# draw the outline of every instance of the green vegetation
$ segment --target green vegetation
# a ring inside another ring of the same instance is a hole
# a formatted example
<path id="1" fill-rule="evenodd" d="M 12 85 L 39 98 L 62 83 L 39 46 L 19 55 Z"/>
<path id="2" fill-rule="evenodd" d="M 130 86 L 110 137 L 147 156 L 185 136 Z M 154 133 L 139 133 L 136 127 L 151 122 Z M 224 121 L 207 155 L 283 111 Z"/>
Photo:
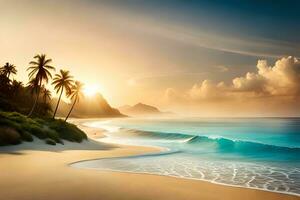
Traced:
<path id="1" fill-rule="evenodd" d="M 75 105 L 79 100 L 79 96 L 82 96 L 83 83 L 74 80 L 69 71 L 64 70 L 60 70 L 60 73 L 55 74 L 54 78 L 51 82 L 52 76 L 51 72 L 55 71 L 55 67 L 51 66 L 52 59 L 47 58 L 46 54 L 39 54 L 34 56 L 34 60 L 30 62 L 27 71 L 29 71 L 29 80 L 26 86 L 21 82 L 10 78 L 17 74 L 16 66 L 10 63 L 6 63 L 3 67 L 0 67 L 0 111 L 13 112 L 18 112 L 29 117 L 41 117 L 43 118 L 53 116 L 53 119 L 59 106 L 59 103 L 63 94 L 72 101 L 72 106 L 70 106 L 70 110 L 65 119 L 66 122 Z M 56 93 L 59 93 L 59 98 L 56 105 L 54 113 L 52 113 L 51 100 L 52 95 L 50 90 L 46 87 L 50 86 L 49 82 L 53 85 Z"/>
<path id="2" fill-rule="evenodd" d="M 28 116 L 30 116 L 33 114 L 34 110 L 36 107 L 38 102 L 41 89 L 43 83 L 48 83 L 49 78 L 52 78 L 52 76 L 50 72 L 50 70 L 53 70 L 54 72 L 55 68 L 54 67 L 49 65 L 52 61 L 52 59 L 47 59 L 45 54 L 42 54 L 34 56 L 35 61 L 32 61 L 29 63 L 30 67 L 26 70 L 31 72 L 28 75 L 30 79 L 33 83 L 35 85 L 33 85 L 36 92 L 36 97 L 33 105 L 30 112 L 29 112 Z"/>
<path id="3" fill-rule="evenodd" d="M 11 77 L 17 74 L 16 66 L 8 62 L 2 67 L 0 67 L 0 145 L 9 145 L 18 144 L 24 141 L 33 141 L 33 135 L 45 141 L 46 144 L 55 145 L 57 142 L 63 144 L 62 139 L 74 142 L 80 142 L 87 138 L 86 134 L 79 129 L 74 125 L 66 122 L 76 103 L 82 95 L 83 84 L 77 81 L 74 81 L 68 70 L 60 70 L 60 73 L 56 74 L 52 82 L 55 91 L 60 95 L 54 113 L 52 113 L 51 103 L 52 91 L 48 89 L 52 76 L 51 72 L 55 71 L 55 67 L 51 66 L 52 59 L 47 58 L 46 54 L 39 54 L 35 56 L 33 61 L 29 62 L 29 66 L 27 70 L 29 79 L 27 86 L 15 79 L 11 80 Z M 64 120 L 56 120 L 55 117 L 56 112 L 59 106 L 59 103 L 63 93 L 73 102 L 69 112 Z M 54 119 L 50 119 L 52 115 Z"/>
<path id="4" fill-rule="evenodd" d="M 48 137 L 45 141 L 46 144 L 52 145 L 56 145 L 56 142 L 53 140 L 49 138 Z"/>
<path id="5" fill-rule="evenodd" d="M 21 114 L 14 112 L 0 112 L 0 145 L 9 145 L 18 144 L 24 141 L 33 141 L 32 135 L 37 137 L 43 140 L 48 144 L 54 144 L 59 143 L 63 144 L 62 139 L 67 140 L 73 142 L 80 142 L 87 139 L 86 134 L 74 125 L 63 121 L 64 120 L 54 120 L 50 118 L 45 119 L 37 118 L 29 118 Z"/>

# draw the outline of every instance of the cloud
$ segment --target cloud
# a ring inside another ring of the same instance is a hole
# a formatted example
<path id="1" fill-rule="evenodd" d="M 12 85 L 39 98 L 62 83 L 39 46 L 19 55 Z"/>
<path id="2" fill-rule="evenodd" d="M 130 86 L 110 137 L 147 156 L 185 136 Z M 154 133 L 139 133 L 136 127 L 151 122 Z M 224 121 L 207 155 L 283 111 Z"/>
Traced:
<path id="1" fill-rule="evenodd" d="M 203 82 L 199 84 L 195 84 L 188 92 L 187 97 L 192 99 L 195 100 L 203 100 L 210 99 L 208 100 L 219 99 L 225 97 L 227 94 L 227 89 L 224 83 L 225 82 L 220 82 L 217 84 L 212 81 L 208 80 L 204 80 Z"/>
<path id="2" fill-rule="evenodd" d="M 274 66 L 269 66 L 266 60 L 259 60 L 256 67 L 257 68 L 256 72 L 247 72 L 244 76 L 233 78 L 232 81 L 227 84 L 223 82 L 214 82 L 210 80 L 206 80 L 195 84 L 189 89 L 180 93 L 174 89 L 168 88 L 165 93 L 168 97 L 168 101 L 174 103 L 179 102 L 191 105 L 212 106 L 220 109 L 224 108 L 237 109 L 244 109 L 246 108 L 251 111 L 258 111 L 265 112 L 268 107 L 270 113 L 272 110 L 289 111 L 293 112 L 299 115 L 300 85 L 300 61 L 295 58 L 290 56 L 279 59 L 275 62 Z"/>
<path id="3" fill-rule="evenodd" d="M 253 73 L 247 72 L 246 76 L 233 79 L 233 88 L 239 91 L 243 92 L 247 92 L 251 91 L 258 94 L 273 95 L 271 96 L 282 95 L 298 95 L 300 87 L 300 61 L 295 58 L 290 56 L 290 57 L 283 58 L 277 61 L 273 67 L 268 65 L 267 60 L 259 60 L 257 65 L 258 73 Z"/>
<path id="4" fill-rule="evenodd" d="M 233 89 L 235 89 L 235 91 L 246 92 L 264 93 L 265 91 L 265 87 L 264 89 L 265 83 L 266 83 L 264 78 L 261 76 L 255 73 L 252 73 L 248 72 L 245 77 L 240 77 L 233 79 L 232 84 L 233 82 Z"/>

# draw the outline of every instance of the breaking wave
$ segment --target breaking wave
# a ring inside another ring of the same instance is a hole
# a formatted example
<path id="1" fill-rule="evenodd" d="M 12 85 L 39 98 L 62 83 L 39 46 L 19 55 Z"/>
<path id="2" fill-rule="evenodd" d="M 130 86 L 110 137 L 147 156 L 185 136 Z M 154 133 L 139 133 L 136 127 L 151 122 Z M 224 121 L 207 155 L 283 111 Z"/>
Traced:
<path id="1" fill-rule="evenodd" d="M 154 140 L 163 140 L 171 142 L 176 142 L 181 143 L 181 147 L 191 150 L 204 152 L 227 153 L 236 154 L 246 156 L 252 156 L 256 158 L 263 157 L 263 158 L 270 157 L 268 158 L 276 157 L 277 161 L 279 157 L 282 160 L 288 160 L 293 159 L 293 161 L 300 161 L 300 148 L 296 147 L 291 147 L 279 146 L 267 144 L 251 141 L 237 140 L 216 136 L 207 136 L 197 135 L 195 136 L 186 134 L 176 133 L 155 132 L 135 130 L 128 130 L 132 135 L 142 137 Z"/>

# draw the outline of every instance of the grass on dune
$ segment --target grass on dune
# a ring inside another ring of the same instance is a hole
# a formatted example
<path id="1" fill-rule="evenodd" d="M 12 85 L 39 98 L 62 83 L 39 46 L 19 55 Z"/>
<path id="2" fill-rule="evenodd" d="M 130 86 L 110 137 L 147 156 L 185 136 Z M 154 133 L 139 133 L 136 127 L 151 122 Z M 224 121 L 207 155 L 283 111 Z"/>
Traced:
<path id="1" fill-rule="evenodd" d="M 0 146 L 6 145 L 10 145 L 22 143 L 22 141 L 26 141 L 30 142 L 34 140 L 32 136 L 35 136 L 43 140 L 48 144 L 54 145 L 57 143 L 63 144 L 63 139 L 73 142 L 80 142 L 87 139 L 87 135 L 82 131 L 74 125 L 63 121 L 63 120 L 52 119 L 30 118 L 16 112 L 0 112 Z"/>

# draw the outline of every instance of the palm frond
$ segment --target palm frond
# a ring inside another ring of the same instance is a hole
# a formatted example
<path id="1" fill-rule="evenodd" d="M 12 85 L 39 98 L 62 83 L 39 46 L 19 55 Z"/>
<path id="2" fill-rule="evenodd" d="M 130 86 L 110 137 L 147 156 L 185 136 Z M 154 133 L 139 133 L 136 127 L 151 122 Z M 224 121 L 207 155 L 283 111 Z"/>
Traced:
<path id="1" fill-rule="evenodd" d="M 53 60 L 49 59 L 46 59 L 46 55 L 44 54 L 38 54 L 34 56 L 34 59 L 36 60 L 29 62 L 29 66 L 30 65 L 27 70 L 28 71 L 30 71 L 29 76 L 30 79 L 36 78 L 34 79 L 39 80 L 42 82 L 44 81 L 47 83 L 50 77 L 51 79 L 52 77 L 50 70 L 54 70 L 55 68 L 49 65 L 48 64 Z"/>

